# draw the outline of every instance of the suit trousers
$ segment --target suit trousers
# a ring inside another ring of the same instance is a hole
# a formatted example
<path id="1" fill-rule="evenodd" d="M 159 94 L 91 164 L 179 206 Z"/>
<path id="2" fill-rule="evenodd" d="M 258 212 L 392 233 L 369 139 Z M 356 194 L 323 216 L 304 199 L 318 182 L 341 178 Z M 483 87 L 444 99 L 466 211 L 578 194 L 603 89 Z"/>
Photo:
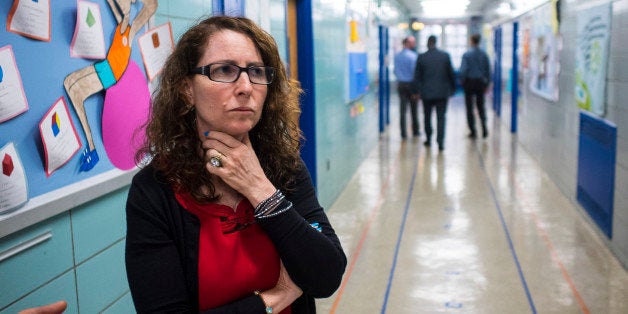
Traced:
<path id="1" fill-rule="evenodd" d="M 424 125 L 426 136 L 426 143 L 431 143 L 431 136 L 433 132 L 431 119 L 432 113 L 432 109 L 436 107 L 437 123 L 437 135 L 436 139 L 440 149 L 444 147 L 445 130 L 446 118 L 446 113 L 448 98 L 443 99 L 423 99 L 424 119 Z"/>
<path id="2" fill-rule="evenodd" d="M 419 136 L 418 109 L 418 99 L 412 99 L 412 83 L 408 82 L 398 82 L 398 92 L 400 103 L 399 116 L 400 114 L 400 129 L 402 138 L 407 138 L 407 131 L 406 116 L 407 108 L 410 107 L 411 115 L 411 123 L 413 136 Z"/>
<path id="3" fill-rule="evenodd" d="M 482 128 L 483 134 L 487 134 L 485 100 L 484 96 L 485 86 L 481 79 L 467 79 L 463 85 L 465 98 L 466 113 L 468 125 L 471 135 L 475 137 L 476 133 L 474 106 L 474 102 L 478 112 Z"/>

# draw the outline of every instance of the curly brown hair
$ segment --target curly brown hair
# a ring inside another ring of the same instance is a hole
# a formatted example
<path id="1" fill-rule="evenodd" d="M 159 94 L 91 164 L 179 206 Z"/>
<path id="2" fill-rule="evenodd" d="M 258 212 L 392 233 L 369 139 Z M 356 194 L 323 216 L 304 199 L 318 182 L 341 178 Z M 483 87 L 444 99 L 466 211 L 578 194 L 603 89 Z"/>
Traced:
<path id="1" fill-rule="evenodd" d="M 299 154 L 302 136 L 298 123 L 300 112 L 299 99 L 302 92 L 298 81 L 288 78 L 274 39 L 265 31 L 248 18 L 240 17 L 214 16 L 203 20 L 183 34 L 165 64 L 161 75 L 159 89 L 153 94 L 151 116 L 146 125 L 146 140 L 136 155 L 136 160 L 140 165 L 144 155 L 152 158 L 150 164 L 163 174 L 170 185 L 181 191 L 189 192 L 198 202 L 206 202 L 213 201 L 219 198 L 211 181 L 211 175 L 205 168 L 205 162 L 199 152 L 202 143 L 198 137 L 195 111 L 190 109 L 190 105 L 185 93 L 185 79 L 190 75 L 190 70 L 196 67 L 210 38 L 218 32 L 225 30 L 235 31 L 249 37 L 260 52 L 264 65 L 273 67 L 277 70 L 273 82 L 269 85 L 260 121 L 249 133 L 249 137 L 263 169 L 269 179 L 278 189 L 288 189 L 302 163 Z"/>

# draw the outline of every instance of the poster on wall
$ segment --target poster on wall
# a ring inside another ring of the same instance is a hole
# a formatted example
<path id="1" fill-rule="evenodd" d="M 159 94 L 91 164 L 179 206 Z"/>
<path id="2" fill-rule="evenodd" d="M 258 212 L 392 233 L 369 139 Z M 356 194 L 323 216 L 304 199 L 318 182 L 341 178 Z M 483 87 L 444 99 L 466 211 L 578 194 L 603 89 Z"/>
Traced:
<path id="1" fill-rule="evenodd" d="M 531 17 L 530 29 L 528 31 L 529 41 L 529 60 L 523 60 L 529 66 L 528 70 L 530 75 L 529 87 L 532 92 L 542 97 L 552 101 L 558 101 L 559 96 L 558 77 L 560 70 L 559 54 L 560 50 L 561 39 L 556 30 L 553 16 L 555 12 L 551 6 L 545 5 L 534 11 Z"/>
<path id="2" fill-rule="evenodd" d="M 12 6 L 7 19 L 7 30 L 31 38 L 49 42 L 51 39 L 51 21 L 50 0 L 32 1 L 34 0 L 14 0 L 13 6 Z"/>
<path id="3" fill-rule="evenodd" d="M 11 45 L 0 47 L 0 123 L 11 119 L 27 111 L 28 109 L 28 104 L 24 90 L 21 77 L 17 67 L 14 54 Z"/>
<path id="4" fill-rule="evenodd" d="M 173 50 L 174 44 L 170 22 L 167 22 L 148 31 L 138 38 L 138 42 L 144 64 L 149 80 L 152 81 L 162 70 L 166 60 Z"/>
<path id="5" fill-rule="evenodd" d="M 611 22 L 611 4 L 607 3 L 593 7 L 584 7 L 579 10 L 577 21 L 577 37 L 575 67 L 575 97 L 577 106 L 600 116 L 605 114 L 605 98 L 607 66 L 609 49 L 610 30 Z"/>
<path id="6" fill-rule="evenodd" d="M 70 47 L 70 51 L 71 57 L 93 59 L 104 59 L 106 55 L 104 35 L 100 8 L 98 4 L 86 1 L 78 1 L 77 6 L 77 15 L 74 35 Z"/>
<path id="7" fill-rule="evenodd" d="M 10 142 L 0 149 L 0 157 L 1 161 L 0 168 L 3 171 L 0 174 L 0 214 L 10 211 L 26 203 L 28 199 L 28 192 L 25 173 L 19 156 L 13 142 Z"/>
<path id="8" fill-rule="evenodd" d="M 64 165 L 77 153 L 81 145 L 80 140 L 69 113 L 68 107 L 63 97 L 60 97 L 44 116 L 39 124 L 39 128 L 44 150 L 45 160 L 45 169 L 47 177 Z"/>

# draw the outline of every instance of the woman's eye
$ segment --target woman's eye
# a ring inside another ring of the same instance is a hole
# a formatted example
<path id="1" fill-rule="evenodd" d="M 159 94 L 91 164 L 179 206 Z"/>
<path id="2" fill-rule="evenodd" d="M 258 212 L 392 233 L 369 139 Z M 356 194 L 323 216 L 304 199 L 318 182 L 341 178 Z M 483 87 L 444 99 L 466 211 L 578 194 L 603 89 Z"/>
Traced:
<path id="1" fill-rule="evenodd" d="M 260 77 L 264 76 L 264 68 L 257 67 L 253 67 L 249 69 L 249 73 L 250 73 L 255 76 Z"/>

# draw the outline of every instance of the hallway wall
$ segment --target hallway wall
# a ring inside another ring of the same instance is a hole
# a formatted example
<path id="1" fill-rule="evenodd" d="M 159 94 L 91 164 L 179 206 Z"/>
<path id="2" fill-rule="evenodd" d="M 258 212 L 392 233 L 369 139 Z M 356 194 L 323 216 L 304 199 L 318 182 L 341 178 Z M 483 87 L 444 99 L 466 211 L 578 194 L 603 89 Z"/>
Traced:
<path id="1" fill-rule="evenodd" d="M 559 98 L 557 102 L 549 101 L 530 92 L 528 86 L 529 77 L 523 76 L 523 82 L 520 86 L 521 97 L 519 102 L 518 139 L 526 149 L 540 164 L 565 195 L 571 198 L 574 203 L 579 203 L 576 199 L 578 166 L 579 115 L 580 111 L 574 98 L 577 15 L 581 6 L 591 2 L 586 0 L 561 1 L 560 32 L 562 36 L 562 49 L 560 53 Z M 615 124 L 618 132 L 615 178 L 613 236 L 611 240 L 600 232 L 600 238 L 604 240 L 623 264 L 628 268 L 628 108 L 623 104 L 628 88 L 628 66 L 625 61 L 628 56 L 628 47 L 622 41 L 628 34 L 628 0 L 612 1 L 612 22 L 610 40 L 610 52 L 607 76 L 606 105 L 606 115 L 602 118 Z M 510 128 L 510 94 L 504 94 L 502 102 L 502 115 L 501 122 L 505 127 Z M 512 42 L 512 26 L 504 27 L 504 42 Z M 511 58 L 511 52 L 503 54 L 503 59 L 508 63 Z M 591 223 L 594 229 L 598 230 L 583 208 L 582 213 Z M 505 70 L 512 68 L 509 62 Z M 507 80 L 508 76 L 504 74 L 503 81 Z"/>
<path id="2" fill-rule="evenodd" d="M 365 19 L 353 14 L 348 1 L 335 1 L 315 0 L 312 5 L 314 41 L 316 101 L 316 107 L 317 189 L 320 202 L 324 208 L 328 208 L 335 200 L 352 176 L 357 168 L 378 142 L 378 98 L 377 94 L 378 82 L 378 46 L 379 42 L 376 16 L 383 14 L 374 2 L 359 4 L 362 8 L 355 9 L 356 12 L 368 12 Z M 349 65 L 348 53 L 352 48 L 349 41 L 350 33 L 349 22 L 353 17 L 358 23 L 358 33 L 360 40 L 356 45 L 362 45 L 367 55 L 369 88 L 368 92 L 354 100 L 348 100 L 349 77 L 348 73 Z M 381 1 L 382 5 L 391 8 L 400 17 L 405 14 L 396 1 Z"/>

